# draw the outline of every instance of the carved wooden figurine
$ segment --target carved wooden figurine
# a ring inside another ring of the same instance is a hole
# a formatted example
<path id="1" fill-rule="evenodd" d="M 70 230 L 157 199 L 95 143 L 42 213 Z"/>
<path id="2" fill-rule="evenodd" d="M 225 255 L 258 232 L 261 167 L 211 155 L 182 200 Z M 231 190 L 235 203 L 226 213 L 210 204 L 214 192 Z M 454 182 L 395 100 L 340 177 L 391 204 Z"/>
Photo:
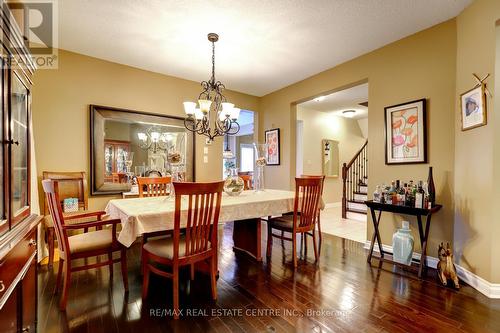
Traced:
<path id="1" fill-rule="evenodd" d="M 456 289 L 460 289 L 459 281 L 453 261 L 453 255 L 448 242 L 445 249 L 444 243 L 439 244 L 438 252 L 439 262 L 437 266 L 439 279 L 445 287 L 449 279 L 453 281 Z"/>

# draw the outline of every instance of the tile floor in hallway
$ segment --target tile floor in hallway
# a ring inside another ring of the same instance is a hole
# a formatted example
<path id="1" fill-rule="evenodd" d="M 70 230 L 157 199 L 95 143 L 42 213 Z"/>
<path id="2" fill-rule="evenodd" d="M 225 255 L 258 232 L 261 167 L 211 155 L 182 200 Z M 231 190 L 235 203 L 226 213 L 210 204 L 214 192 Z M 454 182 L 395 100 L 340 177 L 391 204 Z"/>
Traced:
<path id="1" fill-rule="evenodd" d="M 362 221 L 355 220 L 351 219 L 342 219 L 341 215 L 341 206 L 337 207 L 326 207 L 321 213 L 321 226 L 322 232 L 340 237 L 364 243 L 367 238 L 366 235 L 366 220 Z"/>

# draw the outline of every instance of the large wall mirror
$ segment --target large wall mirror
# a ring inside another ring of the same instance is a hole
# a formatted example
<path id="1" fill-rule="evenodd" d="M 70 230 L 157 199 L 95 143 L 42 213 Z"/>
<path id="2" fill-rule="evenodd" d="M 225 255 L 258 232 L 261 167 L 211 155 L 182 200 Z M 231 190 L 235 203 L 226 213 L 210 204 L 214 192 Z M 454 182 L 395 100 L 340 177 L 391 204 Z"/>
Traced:
<path id="1" fill-rule="evenodd" d="M 110 194 L 117 194 L 130 191 L 135 176 L 149 177 L 170 175 L 174 172 L 184 181 L 194 181 L 194 134 L 185 129 L 183 118 L 174 117 L 94 105 L 90 105 L 91 169 L 91 195 Z"/>
<path id="2" fill-rule="evenodd" d="M 323 174 L 327 177 L 339 177 L 339 142 L 334 140 L 324 139 L 322 141 L 322 168 Z"/>

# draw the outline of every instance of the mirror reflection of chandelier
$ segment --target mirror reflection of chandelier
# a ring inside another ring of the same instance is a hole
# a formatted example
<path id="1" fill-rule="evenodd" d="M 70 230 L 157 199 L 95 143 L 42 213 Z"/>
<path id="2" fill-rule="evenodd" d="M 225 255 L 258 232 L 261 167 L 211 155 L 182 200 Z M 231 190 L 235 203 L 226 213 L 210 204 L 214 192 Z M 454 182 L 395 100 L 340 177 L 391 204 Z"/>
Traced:
<path id="1" fill-rule="evenodd" d="M 184 109 L 187 116 L 184 121 L 185 128 L 190 131 L 207 137 L 210 142 L 216 137 L 228 134 L 233 135 L 239 132 L 240 127 L 237 121 L 241 109 L 234 107 L 234 104 L 228 102 L 222 92 L 226 88 L 223 84 L 215 79 L 215 43 L 220 37 L 214 33 L 208 33 L 208 39 L 212 44 L 212 74 L 210 80 L 201 82 L 203 90 L 198 97 L 198 105 L 194 102 L 184 102 Z"/>
<path id="2" fill-rule="evenodd" d="M 173 138 L 171 134 L 166 132 L 162 132 L 158 127 L 149 127 L 144 134 L 144 132 L 137 133 L 140 144 L 139 145 L 142 149 L 147 150 L 151 150 L 155 154 L 159 152 L 163 152 L 168 150 Z"/>

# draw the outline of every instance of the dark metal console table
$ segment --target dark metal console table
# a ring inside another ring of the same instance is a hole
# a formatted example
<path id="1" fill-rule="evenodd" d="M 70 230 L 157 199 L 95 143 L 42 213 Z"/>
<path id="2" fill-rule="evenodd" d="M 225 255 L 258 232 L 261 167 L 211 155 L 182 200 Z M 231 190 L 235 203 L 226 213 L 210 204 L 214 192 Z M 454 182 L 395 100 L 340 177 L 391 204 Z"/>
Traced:
<path id="1" fill-rule="evenodd" d="M 427 267 L 426 259 L 427 255 L 427 243 L 431 221 L 431 216 L 442 208 L 442 205 L 435 205 L 430 209 L 423 209 L 406 206 L 380 203 L 370 200 L 365 202 L 371 213 L 374 229 L 367 261 L 371 264 L 375 241 L 376 239 L 380 253 L 380 261 L 406 267 L 412 267 L 384 258 L 384 254 L 392 254 L 383 250 L 382 245 L 379 228 L 380 219 L 383 211 L 407 215 L 416 216 L 417 218 L 421 248 L 421 255 L 420 260 L 412 259 L 412 264 L 415 260 L 419 265 L 418 270 L 418 277 L 421 278 L 422 276 L 423 269 Z M 422 216 L 426 217 L 425 229 L 422 220 Z M 376 216 L 376 211 L 378 211 L 378 216 Z"/>

